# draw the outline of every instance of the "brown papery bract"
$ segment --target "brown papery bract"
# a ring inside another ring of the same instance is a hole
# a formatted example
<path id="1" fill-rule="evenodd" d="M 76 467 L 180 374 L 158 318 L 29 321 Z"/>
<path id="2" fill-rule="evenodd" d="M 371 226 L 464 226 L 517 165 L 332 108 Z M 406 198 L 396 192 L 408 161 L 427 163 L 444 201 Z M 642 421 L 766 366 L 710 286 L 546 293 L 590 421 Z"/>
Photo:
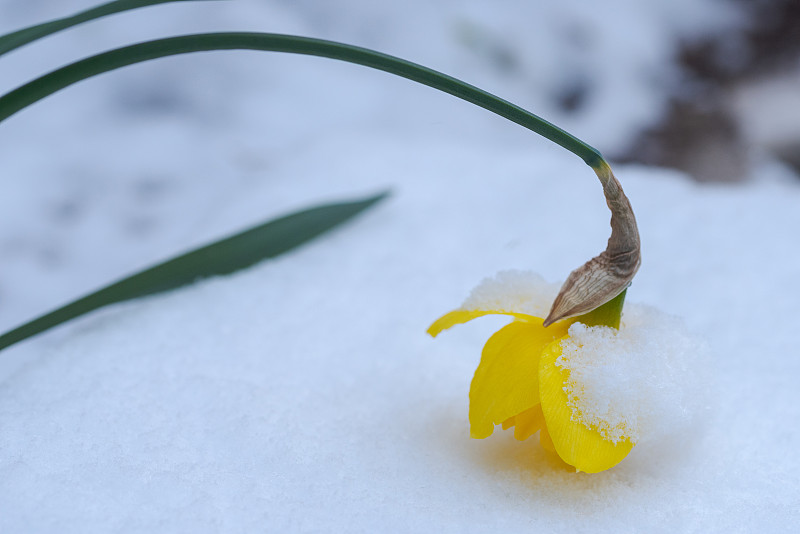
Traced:
<path id="1" fill-rule="evenodd" d="M 544 323 L 545 328 L 557 321 L 587 313 L 608 302 L 627 288 L 639 268 L 641 261 L 639 232 L 631 205 L 610 168 L 604 161 L 593 168 L 601 182 L 608 207 L 612 212 L 611 223 L 612 231 L 606 250 L 571 273 L 561 288 Z"/>

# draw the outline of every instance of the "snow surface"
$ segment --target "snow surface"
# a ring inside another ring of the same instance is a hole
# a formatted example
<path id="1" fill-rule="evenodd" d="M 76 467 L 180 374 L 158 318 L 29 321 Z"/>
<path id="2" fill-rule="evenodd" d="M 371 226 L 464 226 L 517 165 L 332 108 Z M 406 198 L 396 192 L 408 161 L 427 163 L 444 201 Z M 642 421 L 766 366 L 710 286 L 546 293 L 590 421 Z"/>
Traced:
<path id="1" fill-rule="evenodd" d="M 635 166 L 615 167 L 639 220 L 645 261 L 627 297 L 679 316 L 711 347 L 711 415 L 702 428 L 636 447 L 620 466 L 595 476 L 561 469 L 535 443 L 517 442 L 505 431 L 481 441 L 468 438 L 467 390 L 484 341 L 506 320 L 489 316 L 434 341 L 423 333 L 433 319 L 458 305 L 478 280 L 504 269 L 534 269 L 555 282 L 606 246 L 609 216 L 594 174 L 576 158 L 521 129 L 448 97 L 377 72 L 312 58 L 215 53 L 130 68 L 72 88 L 8 120 L 0 129 L 0 165 L 5 191 L 0 201 L 0 323 L 6 328 L 155 260 L 299 206 L 393 189 L 390 200 L 321 240 L 235 275 L 102 311 L 0 353 L 0 532 L 482 531 L 607 532 L 793 532 L 800 523 L 800 394 L 796 336 L 800 270 L 800 186 L 767 163 L 742 187 L 698 185 L 679 173 Z M 0 59 L 5 90 L 46 69 L 107 46 L 183 31 L 235 28 L 302 33 L 363 44 L 440 68 L 542 113 L 604 150 L 632 135 L 643 116 L 657 115 L 663 98 L 654 79 L 679 40 L 735 22 L 735 16 L 711 1 L 608 1 L 615 15 L 599 23 L 581 13 L 578 0 L 545 3 L 542 20 L 531 17 L 539 3 L 441 2 L 412 1 L 388 5 L 355 0 L 322 6 L 310 1 L 246 2 L 165 6 L 87 26 Z M 598 90 L 586 110 L 571 116 L 559 111 L 550 98 L 562 40 L 573 22 L 595 37 L 572 55 Z M 91 5 L 89 1 L 0 1 L 0 31 Z M 497 41 L 523 66 L 509 73 L 497 67 Z M 589 52 L 612 60 L 600 71 Z M 466 46 L 464 27 L 482 45 Z"/>

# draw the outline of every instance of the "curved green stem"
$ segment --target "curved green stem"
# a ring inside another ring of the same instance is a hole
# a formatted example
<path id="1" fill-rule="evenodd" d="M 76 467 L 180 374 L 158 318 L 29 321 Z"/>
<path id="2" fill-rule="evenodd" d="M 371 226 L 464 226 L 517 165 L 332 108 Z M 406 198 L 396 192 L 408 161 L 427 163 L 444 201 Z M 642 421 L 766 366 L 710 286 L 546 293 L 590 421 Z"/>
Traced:
<path id="1" fill-rule="evenodd" d="M 240 49 L 282 52 L 324 57 L 362 65 L 400 76 L 442 91 L 479 106 L 537 133 L 572 152 L 594 169 L 604 161 L 599 151 L 547 121 L 507 101 L 459 80 L 415 63 L 367 49 L 325 40 L 277 34 L 235 32 L 231 33 L 212 33 L 181 36 L 145 42 L 102 53 L 68 65 L 30 82 L 0 97 L 0 122 L 28 106 L 62 89 L 87 78 L 133 64 L 168 56 L 203 51 Z"/>

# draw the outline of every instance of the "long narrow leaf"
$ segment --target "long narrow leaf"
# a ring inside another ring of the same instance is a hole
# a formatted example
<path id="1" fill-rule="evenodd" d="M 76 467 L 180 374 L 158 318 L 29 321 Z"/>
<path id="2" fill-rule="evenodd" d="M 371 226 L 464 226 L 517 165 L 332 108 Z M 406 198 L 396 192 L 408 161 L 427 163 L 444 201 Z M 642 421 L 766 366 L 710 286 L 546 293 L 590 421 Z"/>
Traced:
<path id="1" fill-rule="evenodd" d="M 345 222 L 385 198 L 387 192 L 362 200 L 329 204 L 300 211 L 271 221 L 179 256 L 121 280 L 18 327 L 0 336 L 0 350 L 77 317 L 107 305 L 180 287 L 206 277 L 228 274 L 252 265 L 259 261 L 279 255 L 301 245 L 327 231 Z"/>
<path id="2" fill-rule="evenodd" d="M 204 51 L 240 49 L 283 52 L 324 57 L 362 65 L 394 74 L 434 88 L 475 104 L 525 127 L 560 145 L 581 158 L 592 168 L 604 160 L 598 151 L 582 141 L 533 113 L 469 84 L 429 68 L 372 50 L 336 42 L 279 34 L 235 32 L 188 35 L 145 42 L 102 53 L 68 65 L 21 86 L 0 98 L 0 122 L 29 105 L 79 81 L 126 66 L 167 56 Z"/>
<path id="3" fill-rule="evenodd" d="M 77 25 L 109 15 L 139 8 L 160 4 L 183 1 L 205 1 L 203 0 L 115 0 L 105 4 L 86 10 L 70 16 L 39 24 L 18 30 L 0 37 L 0 56 L 22 46 L 39 39 Z"/>

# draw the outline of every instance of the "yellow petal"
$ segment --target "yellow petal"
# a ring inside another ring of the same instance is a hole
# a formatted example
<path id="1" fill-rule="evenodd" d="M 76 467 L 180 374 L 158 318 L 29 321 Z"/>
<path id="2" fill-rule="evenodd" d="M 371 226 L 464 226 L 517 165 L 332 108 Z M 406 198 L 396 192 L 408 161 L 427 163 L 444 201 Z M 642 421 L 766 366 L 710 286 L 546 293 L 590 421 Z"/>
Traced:
<path id="1" fill-rule="evenodd" d="M 545 425 L 540 432 L 540 445 L 546 450 L 554 454 L 557 454 L 551 437 Z"/>
<path id="2" fill-rule="evenodd" d="M 542 319 L 535 318 L 535 323 L 516 321 L 506 326 L 494 334 L 487 342 L 483 350 L 481 360 L 471 384 L 469 417 L 472 437 L 482 439 L 492 434 L 495 424 L 499 424 L 539 404 L 538 376 L 539 372 L 539 356 L 543 348 L 555 339 L 565 335 L 566 327 L 555 325 L 547 329 L 542 327 Z"/>
<path id="3" fill-rule="evenodd" d="M 516 422 L 516 416 L 513 416 L 509 418 L 502 422 L 502 426 L 503 430 L 506 430 L 511 427 L 515 426 Z"/>
<path id="4" fill-rule="evenodd" d="M 603 437 L 601 433 L 579 421 L 579 412 L 573 417 L 573 409 L 567 405 L 567 395 L 563 389 L 569 377 L 569 370 L 556 366 L 556 360 L 561 354 L 561 345 L 559 340 L 548 345 L 541 354 L 539 372 L 541 403 L 548 431 L 557 454 L 567 463 L 573 466 L 579 471 L 594 473 L 608 469 L 619 463 L 629 453 L 634 444 L 627 438 L 616 443 Z"/>
<path id="5" fill-rule="evenodd" d="M 438 319 L 431 325 L 427 331 L 432 337 L 436 337 L 440 332 L 458 324 L 462 324 L 476 318 L 491 314 L 498 314 L 511 316 L 524 321 L 529 321 L 542 323 L 542 319 L 525 314 L 495 310 L 456 310 L 448 313 Z"/>
<path id="6" fill-rule="evenodd" d="M 516 416 L 515 421 L 515 426 L 514 437 L 521 442 L 527 439 L 544 427 L 545 422 L 543 413 L 541 408 L 541 404 L 536 404 L 536 406 L 525 411 Z"/>

